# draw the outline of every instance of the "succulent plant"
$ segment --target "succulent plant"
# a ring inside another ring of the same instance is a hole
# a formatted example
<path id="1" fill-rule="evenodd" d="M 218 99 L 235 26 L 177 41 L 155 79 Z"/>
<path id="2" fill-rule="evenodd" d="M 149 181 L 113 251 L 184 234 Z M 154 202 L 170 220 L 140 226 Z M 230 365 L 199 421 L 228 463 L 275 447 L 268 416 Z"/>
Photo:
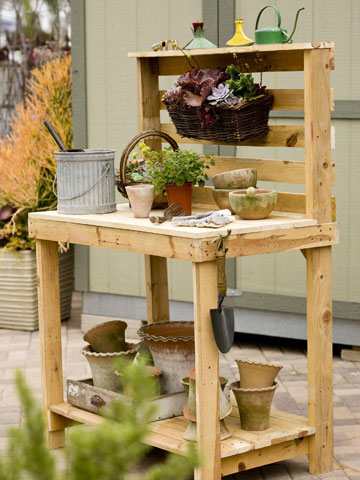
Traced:
<path id="1" fill-rule="evenodd" d="M 219 84 L 218 87 L 213 87 L 211 95 L 208 96 L 207 100 L 210 105 L 219 106 L 220 104 L 235 105 L 241 103 L 241 99 L 237 98 L 227 84 Z"/>

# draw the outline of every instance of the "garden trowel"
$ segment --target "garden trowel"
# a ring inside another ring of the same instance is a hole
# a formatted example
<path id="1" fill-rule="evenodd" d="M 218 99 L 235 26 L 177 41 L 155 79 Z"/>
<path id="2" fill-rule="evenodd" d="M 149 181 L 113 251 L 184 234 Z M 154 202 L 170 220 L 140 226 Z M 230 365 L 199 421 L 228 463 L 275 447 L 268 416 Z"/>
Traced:
<path id="1" fill-rule="evenodd" d="M 225 268 L 225 261 L 227 248 L 225 248 L 225 237 L 220 236 L 216 253 L 217 276 L 218 298 L 218 308 L 210 310 L 211 319 L 214 336 L 219 352 L 226 353 L 231 349 L 234 338 L 234 313 L 232 307 L 222 307 L 223 300 L 226 296 L 227 286 Z M 227 236 L 229 236 L 231 232 L 229 230 Z"/>

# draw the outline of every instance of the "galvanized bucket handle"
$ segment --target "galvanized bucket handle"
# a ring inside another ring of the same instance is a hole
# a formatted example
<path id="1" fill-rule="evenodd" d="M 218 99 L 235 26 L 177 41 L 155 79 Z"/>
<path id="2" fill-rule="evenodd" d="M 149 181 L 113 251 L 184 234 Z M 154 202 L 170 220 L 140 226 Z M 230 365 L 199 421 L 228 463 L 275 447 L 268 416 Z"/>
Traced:
<path id="1" fill-rule="evenodd" d="M 262 8 L 259 13 L 256 21 L 255 30 L 259 29 L 258 28 L 258 25 L 260 18 L 261 15 L 265 9 L 269 8 L 273 8 L 275 11 L 277 15 L 278 21 L 278 28 L 282 29 L 281 28 L 281 17 L 280 13 L 278 9 L 275 5 L 269 5 Z"/>
<path id="2" fill-rule="evenodd" d="M 59 197 L 56 192 L 55 189 L 55 185 L 57 180 L 57 176 L 56 173 L 54 179 L 53 184 L 53 192 L 58 199 L 61 200 L 72 200 L 81 196 L 87 193 L 101 181 L 107 174 L 110 171 L 111 167 L 111 162 L 107 162 L 105 168 L 104 172 L 99 179 L 88 188 L 80 193 L 70 197 Z"/>

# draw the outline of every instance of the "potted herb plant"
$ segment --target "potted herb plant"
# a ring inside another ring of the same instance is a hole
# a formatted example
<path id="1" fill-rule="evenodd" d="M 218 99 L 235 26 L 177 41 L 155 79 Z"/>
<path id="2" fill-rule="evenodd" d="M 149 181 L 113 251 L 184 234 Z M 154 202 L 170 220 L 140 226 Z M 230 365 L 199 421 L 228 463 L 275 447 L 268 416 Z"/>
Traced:
<path id="1" fill-rule="evenodd" d="M 21 103 L 16 108 L 16 112 L 11 123 L 12 133 L 0 143 L 0 242 L 0 297 L 4 299 L 0 306 L 0 327 L 27 330 L 35 330 L 38 326 L 37 282 L 36 267 L 35 240 L 29 237 L 28 228 L 28 212 L 43 210 L 56 210 L 57 200 L 53 190 L 53 182 L 56 171 L 53 140 L 42 123 L 48 118 L 68 146 L 72 146 L 71 87 L 71 59 L 69 55 L 44 64 L 41 69 L 34 69 L 27 85 L 26 104 Z M 70 314 L 73 285 L 74 252 L 70 249 L 67 254 L 59 254 L 61 315 L 62 319 L 69 318 Z"/>
<path id="2" fill-rule="evenodd" d="M 205 159 L 195 152 L 183 149 L 174 150 L 170 147 L 166 148 L 160 152 L 153 151 L 146 144 L 140 144 L 139 147 L 142 153 L 146 166 L 146 180 L 153 184 L 155 194 L 160 194 L 166 192 L 169 205 L 175 203 L 185 210 L 186 215 L 191 215 L 192 185 L 204 186 L 208 176 L 206 172 L 209 166 Z M 213 163 L 212 155 L 205 155 L 206 159 Z"/>

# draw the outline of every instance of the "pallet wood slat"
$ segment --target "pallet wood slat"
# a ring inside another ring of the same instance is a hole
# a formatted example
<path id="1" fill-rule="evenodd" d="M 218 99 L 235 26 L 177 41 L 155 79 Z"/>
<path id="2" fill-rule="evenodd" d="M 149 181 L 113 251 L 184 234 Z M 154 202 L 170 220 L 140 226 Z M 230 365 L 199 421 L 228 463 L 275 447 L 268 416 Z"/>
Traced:
<path id="1" fill-rule="evenodd" d="M 304 89 L 268 89 L 269 93 L 273 96 L 273 101 L 272 110 L 289 111 L 304 111 Z M 160 110 L 167 110 L 164 104 L 161 100 L 166 90 L 160 90 Z M 335 89 L 331 88 L 330 108 L 333 112 L 334 108 L 334 90 Z"/>

